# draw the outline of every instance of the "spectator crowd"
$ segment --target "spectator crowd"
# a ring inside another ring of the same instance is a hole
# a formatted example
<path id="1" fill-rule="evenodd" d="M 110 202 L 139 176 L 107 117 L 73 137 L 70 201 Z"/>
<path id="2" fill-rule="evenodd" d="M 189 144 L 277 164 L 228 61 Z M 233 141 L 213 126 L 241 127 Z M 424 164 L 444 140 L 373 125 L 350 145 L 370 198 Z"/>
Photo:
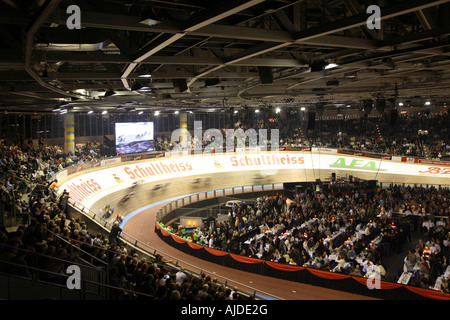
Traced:
<path id="1" fill-rule="evenodd" d="M 403 271 L 413 273 L 412 285 L 448 292 L 449 226 L 449 189 L 392 186 L 382 189 L 378 194 L 359 192 L 337 195 L 323 195 L 317 198 L 309 194 L 297 194 L 291 202 L 283 196 L 258 198 L 253 206 L 240 206 L 229 212 L 226 220 L 210 228 L 197 229 L 194 241 L 218 249 L 256 258 L 359 276 L 368 276 L 377 271 L 385 280 L 398 281 L 396 270 L 386 270 L 382 259 L 402 252 L 402 247 L 411 239 L 410 226 L 405 220 L 392 219 L 394 215 L 409 216 L 432 223 L 422 230 L 422 223 L 416 223 L 426 238 L 405 256 Z M 140 257 L 117 239 L 100 234 L 90 234 L 86 223 L 80 219 L 67 219 L 66 210 L 68 194 L 63 192 L 57 198 L 54 192 L 58 187 L 56 173 L 70 166 L 100 160 L 102 144 L 92 142 L 77 145 L 74 153 L 67 153 L 57 146 L 46 146 L 41 139 L 36 147 L 31 140 L 21 146 L 5 141 L 0 141 L 0 212 L 5 218 L 14 213 L 24 222 L 13 232 L 0 228 L 0 271 L 31 278 L 30 270 L 22 266 L 32 266 L 52 272 L 39 274 L 42 280 L 60 282 L 66 265 L 63 261 L 74 261 L 79 258 L 92 259 L 95 266 L 108 269 L 110 285 L 118 289 L 110 290 L 114 299 L 129 299 L 234 300 L 244 298 L 237 291 L 226 287 L 205 275 L 195 276 L 186 271 L 171 269 L 159 255 L 152 261 Z M 300 132 L 290 127 L 282 130 L 283 145 L 335 147 L 402 155 L 423 156 L 426 148 L 433 158 L 445 159 L 450 156 L 450 145 L 447 126 L 448 116 L 429 116 L 400 117 L 398 126 L 393 128 L 372 119 L 345 121 L 339 120 L 319 121 L 320 130 Z M 161 148 L 172 148 L 168 138 L 157 136 Z M 436 217 L 446 217 L 441 224 Z M 148 295 L 137 296 L 133 291 Z"/>
<path id="2" fill-rule="evenodd" d="M 391 186 L 381 189 L 379 193 L 353 192 L 349 194 L 327 195 L 323 194 L 318 198 L 311 194 L 297 194 L 292 202 L 281 195 L 274 197 L 262 196 L 256 199 L 255 205 L 242 204 L 229 210 L 227 219 L 218 222 L 213 226 L 201 226 L 194 230 L 191 241 L 213 248 L 249 257 L 293 265 L 302 266 L 357 276 L 371 277 L 376 271 L 383 280 L 394 282 L 398 281 L 402 271 L 410 271 L 414 269 L 413 276 L 409 284 L 448 292 L 450 243 L 449 212 L 449 189 L 415 187 Z M 419 240 L 411 262 L 402 270 L 389 270 L 383 262 L 384 258 L 401 254 L 411 241 L 411 234 L 414 230 L 427 239 Z M 432 220 L 432 227 L 424 227 Z M 424 277 L 428 278 L 425 285 Z"/>
<path id="3" fill-rule="evenodd" d="M 427 158 L 435 160 L 450 160 L 450 132 L 447 125 L 450 120 L 449 114 L 423 114 L 400 115 L 395 125 L 391 125 L 390 120 L 383 117 L 363 117 L 359 119 L 316 120 L 314 130 L 308 130 L 308 121 L 293 121 L 268 123 L 267 129 L 279 129 L 279 147 L 316 147 L 335 148 L 353 151 L 361 151 L 387 155 Z M 178 144 L 164 136 L 157 136 L 157 144 L 160 150 L 170 151 Z M 191 142 L 191 149 L 200 145 L 204 148 L 214 142 L 215 137 L 204 134 L 201 142 L 193 135 Z M 257 133 L 261 123 L 248 123 L 240 120 L 234 124 L 232 129 L 241 129 L 245 131 L 249 129 L 255 129 Z M 224 138 L 223 145 L 224 153 L 227 147 L 226 134 L 227 128 L 222 128 L 221 133 Z M 258 141 L 259 145 L 266 145 L 271 148 L 270 130 L 266 141 Z M 249 145 L 247 136 L 245 145 Z M 238 141 L 234 141 L 235 147 Z"/>
<path id="4" fill-rule="evenodd" d="M 450 120 L 449 114 L 439 115 L 417 114 L 419 115 L 401 115 L 395 125 L 391 125 L 388 119 L 384 120 L 377 118 L 364 118 L 356 120 L 333 120 L 319 121 L 317 130 L 310 131 L 303 130 L 308 133 L 307 139 L 302 139 L 296 131 L 291 135 L 295 140 L 285 139 L 296 144 L 295 137 L 299 143 L 303 143 L 310 146 L 325 147 L 331 147 L 357 151 L 367 151 L 381 154 L 427 158 L 437 160 L 443 160 L 450 159 L 450 132 L 447 127 Z"/>
<path id="5" fill-rule="evenodd" d="M 17 217 L 21 218 L 16 230 L 10 231 L 0 225 L 0 271 L 27 278 L 34 278 L 31 267 L 48 272 L 38 272 L 37 279 L 64 285 L 67 277 L 65 271 L 68 265 L 80 261 L 91 261 L 92 266 L 98 267 L 109 273 L 110 299 L 192 300 L 240 300 L 249 298 L 234 289 L 226 287 L 205 274 L 195 275 L 185 270 L 171 268 L 159 254 L 155 258 L 141 257 L 133 250 L 128 252 L 126 244 L 118 240 L 121 230 L 116 223 L 113 227 L 115 231 L 106 235 L 101 233 L 91 234 L 85 221 L 79 218 L 68 219 L 66 213 L 68 193 L 64 191 L 57 196 L 55 192 L 58 188 L 58 180 L 54 178 L 55 173 L 68 167 L 99 159 L 100 143 L 77 144 L 74 154 L 64 152 L 58 147 L 49 147 L 40 142 L 36 149 L 31 141 L 24 146 L 2 143 L 0 147 L 0 164 L 2 172 L 1 197 L 2 214 L 7 217 L 15 210 Z"/>

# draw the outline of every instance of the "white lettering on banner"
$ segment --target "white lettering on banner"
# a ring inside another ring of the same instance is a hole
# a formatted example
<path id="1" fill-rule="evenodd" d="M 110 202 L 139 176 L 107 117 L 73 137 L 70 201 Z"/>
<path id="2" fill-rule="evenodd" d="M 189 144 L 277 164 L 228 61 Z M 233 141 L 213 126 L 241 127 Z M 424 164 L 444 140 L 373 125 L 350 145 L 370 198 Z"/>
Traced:
<path id="1" fill-rule="evenodd" d="M 82 202 L 86 198 L 101 190 L 102 189 L 99 183 L 94 180 L 96 179 L 85 179 L 79 178 L 78 181 L 74 182 L 72 180 L 68 183 L 63 185 L 63 186 L 60 190 L 66 189 L 69 193 L 70 197 L 77 201 Z"/>
<path id="2" fill-rule="evenodd" d="M 233 156 L 230 158 L 232 167 L 237 167 L 260 166 L 267 167 L 265 166 L 284 165 L 291 165 L 304 164 L 304 158 L 296 155 L 291 155 L 287 154 L 282 156 L 278 155 L 271 155 L 249 156 Z"/>
<path id="3" fill-rule="evenodd" d="M 323 148 L 319 148 L 313 147 L 311 151 L 313 152 L 317 152 L 332 153 L 338 153 L 338 150 L 337 149 Z"/>
<path id="4" fill-rule="evenodd" d="M 422 164 L 440 165 L 446 165 L 444 166 L 450 165 L 450 161 L 444 161 L 434 160 L 420 159 L 416 159 L 415 163 L 416 162 Z"/>
<path id="5" fill-rule="evenodd" d="M 112 158 L 114 159 L 110 159 L 102 160 L 101 162 L 101 166 L 109 165 L 112 164 L 116 164 L 121 162 L 121 158 Z"/>
<path id="6" fill-rule="evenodd" d="M 123 169 L 130 179 L 141 179 L 157 175 L 162 175 L 166 174 L 179 173 L 193 170 L 192 166 L 189 161 L 184 162 L 172 161 L 155 161 L 147 164 L 145 163 L 137 165 L 129 166 L 125 166 Z"/>

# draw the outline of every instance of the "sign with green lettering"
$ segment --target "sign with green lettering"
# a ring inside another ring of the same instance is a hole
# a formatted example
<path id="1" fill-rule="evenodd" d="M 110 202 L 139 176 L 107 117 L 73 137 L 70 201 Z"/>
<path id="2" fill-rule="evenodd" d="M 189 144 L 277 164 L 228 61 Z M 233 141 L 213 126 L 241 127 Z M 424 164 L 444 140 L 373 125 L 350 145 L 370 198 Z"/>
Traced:
<path id="1" fill-rule="evenodd" d="M 370 161 L 359 159 L 352 159 L 351 162 L 347 162 L 350 160 L 343 157 L 342 157 L 338 159 L 335 162 L 329 166 L 332 168 L 351 169 L 354 169 L 376 171 L 376 168 L 375 161 Z"/>

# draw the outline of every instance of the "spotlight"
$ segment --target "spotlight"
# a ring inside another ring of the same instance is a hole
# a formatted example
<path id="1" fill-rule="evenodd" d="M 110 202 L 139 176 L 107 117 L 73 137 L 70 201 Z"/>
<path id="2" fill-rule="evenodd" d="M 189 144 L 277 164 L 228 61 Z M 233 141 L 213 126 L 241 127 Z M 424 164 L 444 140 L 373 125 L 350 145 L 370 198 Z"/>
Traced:
<path id="1" fill-rule="evenodd" d="M 149 26 L 153 26 L 158 24 L 161 23 L 161 18 L 156 14 L 154 10 L 150 9 L 146 10 L 145 10 L 142 15 L 142 19 L 138 22 Z"/>
<path id="2" fill-rule="evenodd" d="M 334 63 L 331 63 L 327 65 L 326 64 L 325 69 L 330 69 L 338 67 L 338 65 Z"/>

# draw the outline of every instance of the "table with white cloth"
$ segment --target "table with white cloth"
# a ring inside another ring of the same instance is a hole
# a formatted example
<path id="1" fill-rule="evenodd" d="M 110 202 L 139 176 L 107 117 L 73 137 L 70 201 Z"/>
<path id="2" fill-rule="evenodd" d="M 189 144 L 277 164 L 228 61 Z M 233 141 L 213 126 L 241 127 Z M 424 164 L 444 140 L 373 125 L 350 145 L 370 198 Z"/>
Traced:
<path id="1" fill-rule="evenodd" d="M 450 275 L 450 265 L 449 265 L 446 270 L 444 274 L 436 279 L 436 282 L 433 288 L 432 289 L 440 291 L 441 290 L 442 280 L 447 279 L 449 279 Z"/>
<path id="2" fill-rule="evenodd" d="M 256 242 L 257 242 L 265 235 L 263 234 L 257 234 L 255 237 Z M 253 239 L 254 237 L 247 239 L 244 243 L 244 244 L 249 245 Z"/>
<path id="3" fill-rule="evenodd" d="M 397 283 L 407 285 L 409 282 L 413 274 L 412 272 L 403 272 L 401 276 L 399 278 L 397 282 Z"/>
<path id="4" fill-rule="evenodd" d="M 436 222 L 436 226 L 444 226 L 445 227 L 446 226 L 446 222 L 441 220 L 440 220 Z"/>
<path id="5" fill-rule="evenodd" d="M 435 223 L 431 221 L 424 221 L 422 225 L 422 226 L 427 228 L 428 230 L 436 225 L 435 224 Z"/>
<path id="6" fill-rule="evenodd" d="M 367 258 L 358 255 L 355 259 L 358 263 L 358 264 L 363 265 L 363 264 L 366 259 Z"/>

